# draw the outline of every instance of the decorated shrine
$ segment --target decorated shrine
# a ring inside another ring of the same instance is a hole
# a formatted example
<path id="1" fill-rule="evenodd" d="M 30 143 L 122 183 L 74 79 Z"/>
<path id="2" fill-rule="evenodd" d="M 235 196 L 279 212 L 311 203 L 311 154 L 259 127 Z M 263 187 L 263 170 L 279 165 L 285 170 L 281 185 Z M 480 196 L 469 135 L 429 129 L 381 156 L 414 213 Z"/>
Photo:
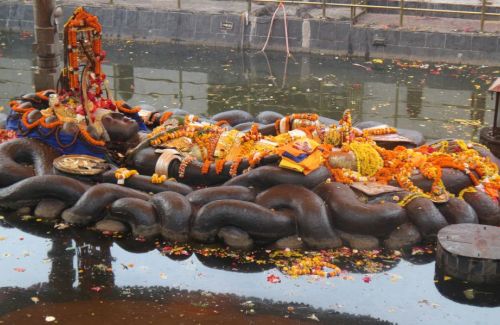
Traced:
<path id="1" fill-rule="evenodd" d="M 233 110 L 210 116 L 196 116 L 182 110 L 151 111 L 114 99 L 101 65 L 105 57 L 101 44 L 101 25 L 96 17 L 79 7 L 64 26 L 65 58 L 58 89 L 23 95 L 9 102 L 11 109 L 6 129 L 0 135 L 0 207 L 6 209 L 27 209 L 38 217 L 51 222 L 62 221 L 71 225 L 89 227 L 107 233 L 130 233 L 136 237 L 151 239 L 159 237 L 176 242 L 195 241 L 209 243 L 219 240 L 234 248 L 248 249 L 256 245 L 284 247 L 332 248 L 344 245 L 365 249 L 384 247 L 393 249 L 435 239 L 438 231 L 449 224 L 463 223 L 500 224 L 498 159 L 483 145 L 456 139 L 428 142 L 416 131 L 400 129 L 374 122 L 353 123 L 349 110 L 337 121 L 311 113 L 282 114 L 266 111 L 254 116 L 245 111 Z"/>

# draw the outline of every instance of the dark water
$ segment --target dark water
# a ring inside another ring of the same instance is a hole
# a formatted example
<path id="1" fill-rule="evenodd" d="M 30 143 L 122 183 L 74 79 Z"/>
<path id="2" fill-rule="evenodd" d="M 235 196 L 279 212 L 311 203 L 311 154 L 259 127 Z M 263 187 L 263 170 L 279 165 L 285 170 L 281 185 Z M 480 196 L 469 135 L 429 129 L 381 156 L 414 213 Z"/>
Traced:
<path id="1" fill-rule="evenodd" d="M 432 255 L 413 255 L 408 251 L 400 261 L 389 261 L 385 270 L 374 272 L 348 272 L 333 278 L 301 277 L 297 279 L 288 277 L 272 266 L 235 262 L 241 258 L 224 259 L 187 252 L 174 258 L 165 256 L 160 248 L 141 242 L 100 237 L 93 233 L 68 229 L 59 231 L 35 221 L 20 221 L 5 215 L 0 221 L 0 324 L 42 324 L 54 317 L 59 324 L 88 324 L 92 322 L 107 324 L 211 324 L 225 323 L 246 324 L 316 323 L 341 324 L 370 324 L 384 321 L 403 324 L 498 324 L 500 317 L 500 293 L 490 288 L 477 288 L 446 278 L 435 278 L 435 268 Z M 230 108 L 241 108 L 253 113 L 270 109 L 286 113 L 291 112 L 314 111 L 329 117 L 338 118 L 346 107 L 351 109 L 355 120 L 377 120 L 401 127 L 421 130 L 428 138 L 453 137 L 475 139 L 479 128 L 492 120 L 492 101 L 484 90 L 492 75 L 500 75 L 500 68 L 442 65 L 438 75 L 437 67 L 402 68 L 394 63 L 373 66 L 362 61 L 349 61 L 329 56 L 296 56 L 287 62 L 281 53 L 260 54 L 156 44 L 113 43 L 106 45 L 109 61 L 105 69 L 118 96 L 133 104 L 147 103 L 159 109 L 178 107 L 200 114 L 212 114 Z M 31 78 L 31 41 L 29 34 L 0 36 L 0 104 L 5 106 L 10 97 L 32 91 Z M 267 282 L 269 274 L 279 276 L 281 283 Z"/>

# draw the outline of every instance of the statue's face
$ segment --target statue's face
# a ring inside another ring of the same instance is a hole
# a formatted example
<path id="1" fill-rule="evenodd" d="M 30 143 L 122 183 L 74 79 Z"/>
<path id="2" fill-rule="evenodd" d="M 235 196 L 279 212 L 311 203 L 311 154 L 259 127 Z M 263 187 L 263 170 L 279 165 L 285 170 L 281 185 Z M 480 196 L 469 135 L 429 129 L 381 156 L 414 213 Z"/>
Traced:
<path id="1" fill-rule="evenodd" d="M 103 126 L 106 130 L 110 138 L 110 142 L 127 142 L 131 140 L 137 136 L 139 129 L 139 127 L 136 121 L 132 119 L 127 117 L 121 113 L 113 112 L 103 117 L 101 121 Z"/>

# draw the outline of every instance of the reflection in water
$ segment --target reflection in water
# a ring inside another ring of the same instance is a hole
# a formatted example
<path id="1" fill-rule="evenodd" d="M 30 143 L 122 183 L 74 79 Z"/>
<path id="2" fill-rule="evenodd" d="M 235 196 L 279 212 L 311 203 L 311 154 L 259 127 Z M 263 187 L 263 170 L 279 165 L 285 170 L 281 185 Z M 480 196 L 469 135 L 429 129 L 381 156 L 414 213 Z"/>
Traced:
<path id="1" fill-rule="evenodd" d="M 478 137 L 479 131 L 485 122 L 485 118 L 487 107 L 487 103 L 486 96 L 484 92 L 478 91 L 473 91 L 471 94 L 470 103 L 471 109 L 470 116 L 470 120 L 479 122 L 473 126 L 472 136 Z"/>
<path id="2" fill-rule="evenodd" d="M 409 86 L 407 89 L 407 113 L 409 118 L 418 118 L 420 115 L 422 109 L 423 99 L 422 101 L 423 95 L 423 89 L 421 86 L 417 85 L 412 85 L 414 86 Z"/>
<path id="3" fill-rule="evenodd" d="M 120 64 L 113 64 L 113 78 L 114 82 L 113 87 L 118 97 L 125 101 L 129 101 L 132 98 L 134 89 L 134 69 L 132 65 Z"/>
<path id="4" fill-rule="evenodd" d="M 0 320 L 8 324 L 25 323 L 29 315 L 38 321 L 47 315 L 54 315 L 60 321 L 69 321 L 73 324 L 87 324 L 91 318 L 115 322 L 163 324 L 169 322 L 203 323 L 232 321 L 238 323 L 257 322 L 286 324 L 309 320 L 313 315 L 325 323 L 368 324 L 384 323 L 379 318 L 399 322 L 409 317 L 430 323 L 442 318 L 467 317 L 477 319 L 452 301 L 473 306 L 500 306 L 499 295 L 489 288 L 473 288 L 438 275 L 434 279 L 434 254 L 430 246 L 401 251 L 402 260 L 380 260 L 382 267 L 372 268 L 369 261 L 352 258 L 340 258 L 334 261 L 345 270 L 351 270 L 331 279 L 308 277 L 293 279 L 281 274 L 273 264 L 262 262 L 265 252 L 251 252 L 247 254 L 227 251 L 218 255 L 204 254 L 215 247 L 170 247 L 162 243 L 144 242 L 126 238 L 103 237 L 97 233 L 88 230 L 69 228 L 61 231 L 55 230 L 52 225 L 32 221 L 21 221 L 17 218 L 7 214 L 0 227 L 0 234 L 8 234 L 11 241 L 16 241 L 18 236 L 25 241 L 47 243 L 48 282 L 33 283 L 26 277 L 0 284 Z M 279 276 L 281 283 L 271 284 L 265 280 L 270 274 Z M 495 311 L 480 310 L 484 317 Z M 436 295 L 431 289 L 435 286 L 440 294 Z M 418 314 L 425 307 L 425 317 Z M 6 256 L 6 251 L 0 248 L 0 254 Z M 32 262 L 27 268 L 38 268 Z M 13 271 L 3 269 L 3 275 Z"/>
<path id="5" fill-rule="evenodd" d="M 28 317 L 40 321 L 48 310 L 57 315 L 58 321 L 69 321 L 73 324 L 85 324 L 96 315 L 109 318 L 110 324 L 118 324 L 124 321 L 131 323 L 139 320 L 150 319 L 150 324 L 162 324 L 166 321 L 211 322 L 237 321 L 244 322 L 243 315 L 253 315 L 252 321 L 258 322 L 292 324 L 311 318 L 311 314 L 323 321 L 338 321 L 351 323 L 387 323 L 365 316 L 355 316 L 337 312 L 318 310 L 306 305 L 292 302 L 288 303 L 271 303 L 258 298 L 248 298 L 229 295 L 214 295 L 205 291 L 193 291 L 187 292 L 174 288 L 162 286 L 140 286 L 134 285 L 118 286 L 115 282 L 115 267 L 111 248 L 115 242 L 115 238 L 103 238 L 98 234 L 90 231 L 69 229 L 65 231 L 54 231 L 51 225 L 26 221 L 19 221 L 19 217 L 8 214 L 2 222 L 2 227 L 18 227 L 26 233 L 49 238 L 48 260 L 50 264 L 48 282 L 25 287 L 17 285 L 0 287 L 0 320 L 10 324 L 25 323 Z M 179 254 L 168 255 L 168 259 L 179 262 L 188 261 L 200 263 L 209 268 L 244 273 L 257 273 L 272 269 L 270 264 L 249 262 L 244 264 L 236 263 L 235 259 L 239 254 L 230 252 L 224 257 L 209 256 L 201 253 L 193 254 L 187 251 Z M 157 244 L 128 239 L 117 238 L 116 242 L 119 246 L 136 254 L 144 253 L 159 248 Z M 126 264 L 120 263 L 120 269 L 126 270 L 138 267 L 132 263 Z M 43 309 L 34 307 L 34 303 L 43 302 Z M 75 274 L 79 275 L 75 286 Z"/>
<path id="6" fill-rule="evenodd" d="M 484 307 L 500 307 L 500 285 L 476 285 L 448 277 L 436 266 L 435 284 L 440 293 L 445 297 L 461 304 L 465 304 Z"/>

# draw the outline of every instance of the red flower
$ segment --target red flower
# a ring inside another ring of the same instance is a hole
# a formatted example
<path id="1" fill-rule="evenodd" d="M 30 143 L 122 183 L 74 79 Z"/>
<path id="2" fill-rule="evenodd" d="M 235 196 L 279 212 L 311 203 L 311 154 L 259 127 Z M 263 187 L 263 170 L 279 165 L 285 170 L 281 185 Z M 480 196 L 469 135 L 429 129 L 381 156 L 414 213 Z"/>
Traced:
<path id="1" fill-rule="evenodd" d="M 90 290 L 97 292 L 99 292 L 103 289 L 99 286 L 94 286 L 96 287 L 91 287 Z"/>
<path id="2" fill-rule="evenodd" d="M 271 274 L 267 276 L 267 281 L 274 284 L 282 282 L 281 281 L 280 277 L 273 274 Z"/>

